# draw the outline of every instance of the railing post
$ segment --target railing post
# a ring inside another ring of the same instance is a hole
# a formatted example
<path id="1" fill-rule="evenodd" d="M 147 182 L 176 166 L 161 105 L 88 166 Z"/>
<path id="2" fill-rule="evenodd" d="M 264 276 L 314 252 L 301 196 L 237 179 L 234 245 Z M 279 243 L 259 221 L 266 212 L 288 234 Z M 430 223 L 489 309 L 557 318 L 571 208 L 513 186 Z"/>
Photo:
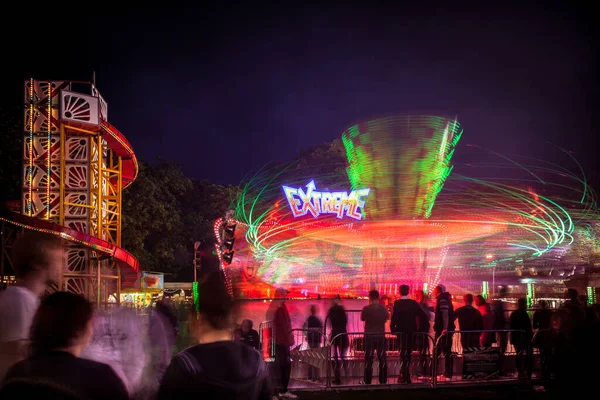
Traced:
<path id="1" fill-rule="evenodd" d="M 331 388 L 331 369 L 332 365 L 331 360 L 331 349 L 332 347 L 330 343 L 329 345 L 325 346 L 327 347 L 326 368 L 326 388 L 329 389 Z"/>
<path id="2" fill-rule="evenodd" d="M 438 357 L 438 343 L 440 339 L 443 335 L 441 335 L 437 340 L 433 339 L 433 353 L 432 372 L 431 370 L 432 378 L 432 386 L 433 388 L 437 387 Z"/>

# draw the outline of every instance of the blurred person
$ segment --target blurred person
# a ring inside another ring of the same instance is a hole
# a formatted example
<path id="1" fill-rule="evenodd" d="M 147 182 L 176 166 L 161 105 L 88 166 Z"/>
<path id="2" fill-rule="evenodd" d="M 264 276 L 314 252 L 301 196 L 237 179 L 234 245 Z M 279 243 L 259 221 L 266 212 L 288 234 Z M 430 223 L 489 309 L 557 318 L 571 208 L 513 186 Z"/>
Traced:
<path id="1" fill-rule="evenodd" d="M 205 399 L 272 399 L 272 393 L 266 365 L 260 353 L 246 344 L 231 340 L 231 329 L 233 325 L 233 300 L 230 296 L 221 273 L 212 273 L 199 283 L 198 294 L 198 309 L 191 307 L 189 319 L 190 328 L 199 344 L 184 350 L 173 358 L 163 378 L 158 393 L 158 399 L 174 399 L 183 396 L 199 397 Z"/>
<path id="2" fill-rule="evenodd" d="M 493 328 L 494 319 L 491 311 L 490 306 L 482 295 L 476 295 L 474 301 L 475 305 L 482 316 L 483 330 L 487 331 L 491 331 Z M 495 341 L 495 335 L 491 332 L 482 332 L 480 336 L 480 346 L 485 347 L 490 347 Z"/>
<path id="3" fill-rule="evenodd" d="M 466 348 L 479 347 L 480 332 L 473 333 L 463 331 L 478 331 L 483 330 L 483 318 L 480 312 L 473 306 L 474 298 L 472 294 L 465 294 L 463 297 L 464 306 L 455 309 L 454 318 L 457 319 L 459 324 L 461 344 L 464 352 Z"/>
<path id="4" fill-rule="evenodd" d="M 491 307 L 493 318 L 493 322 L 492 329 L 496 331 L 496 341 L 500 349 L 501 355 L 505 354 L 508 343 L 508 332 L 499 332 L 508 328 L 508 322 L 506 316 L 505 304 L 504 299 L 507 294 L 507 290 L 506 286 L 501 286 L 498 293 L 498 297 L 492 301 Z"/>
<path id="5" fill-rule="evenodd" d="M 149 336 L 154 368 L 157 375 L 157 381 L 160 381 L 170 361 L 176 341 L 177 335 L 177 319 L 166 300 L 159 300 L 155 305 L 150 314 L 149 321 Z"/>
<path id="6" fill-rule="evenodd" d="M 555 337 L 552 325 L 552 312 L 547 307 L 547 302 L 542 299 L 539 303 L 540 309 L 536 310 L 533 316 L 533 324 L 532 328 L 536 331 L 534 343 L 534 346 L 538 348 L 540 352 L 540 361 L 542 368 L 543 375 L 545 378 L 549 378 L 552 368 L 551 363 L 552 365 L 553 338 Z"/>
<path id="7" fill-rule="evenodd" d="M 390 320 L 393 312 L 394 303 L 390 298 L 389 296 L 385 295 L 381 297 L 381 303 L 385 306 L 388 311 L 389 315 Z"/>
<path id="8" fill-rule="evenodd" d="M 241 328 L 237 328 L 233 330 L 233 341 L 236 341 L 243 342 L 242 335 L 243 337 L 243 333 Z"/>
<path id="9" fill-rule="evenodd" d="M 317 315 L 317 307 L 314 305 L 310 305 L 310 315 L 307 319 L 305 326 L 308 331 L 307 334 L 307 340 L 309 348 L 313 349 L 321 347 L 321 338 L 322 334 L 323 324 L 321 320 Z M 318 381 L 320 378 L 320 373 L 319 368 L 309 365 L 308 370 L 309 379 L 313 381 Z"/>
<path id="10" fill-rule="evenodd" d="M 12 364 L 23 359 L 27 355 L 29 334 L 32 321 L 39 305 L 41 295 L 52 285 L 57 283 L 62 270 L 65 255 L 62 240 L 56 236 L 37 232 L 26 231 L 14 244 L 12 251 L 12 259 L 17 280 L 15 284 L 10 286 L 0 294 L 0 382 Z"/>
<path id="11" fill-rule="evenodd" d="M 373 356 L 376 351 L 379 363 L 379 383 L 384 385 L 387 381 L 387 365 L 386 352 L 385 325 L 389 318 L 389 314 L 387 308 L 380 303 L 378 290 L 371 290 L 369 293 L 369 304 L 363 308 L 361 315 L 361 319 L 364 323 L 365 370 L 364 375 L 364 384 L 371 384 L 373 372 Z"/>
<path id="12" fill-rule="evenodd" d="M 407 285 L 400 285 L 400 292 L 401 298 L 395 301 L 390 325 L 392 333 L 397 333 L 401 356 L 401 370 L 398 382 L 407 384 L 411 383 L 410 372 L 410 364 L 414 341 L 419 327 L 428 324 L 429 317 L 418 302 L 408 298 L 409 288 Z"/>
<path id="13" fill-rule="evenodd" d="M 275 295 L 275 299 L 271 304 L 267 313 L 267 320 L 274 320 L 275 346 L 275 363 L 276 381 L 278 388 L 279 396 L 286 398 L 296 398 L 297 396 L 288 391 L 288 387 L 291 374 L 291 368 L 290 347 L 294 345 L 294 339 L 289 312 L 286 303 L 288 292 L 285 288 L 277 288 Z"/>
<path id="14" fill-rule="evenodd" d="M 547 307 L 547 303 L 544 299 L 538 302 L 540 308 L 534 312 L 533 319 L 533 329 L 538 330 L 547 330 L 552 328 L 551 320 L 552 318 L 552 312 Z"/>
<path id="15" fill-rule="evenodd" d="M 341 304 L 341 299 L 339 295 L 332 300 L 332 305 L 328 311 L 327 320 L 329 320 L 331 327 L 330 339 L 333 355 L 334 379 L 332 383 L 336 385 L 341 384 L 341 365 L 344 364 L 344 368 L 346 368 L 345 356 L 349 346 L 349 341 L 347 333 L 347 323 L 348 321 L 346 312 L 344 308 Z"/>
<path id="16" fill-rule="evenodd" d="M 509 328 L 514 331 L 510 333 L 512 343 L 515 348 L 516 354 L 516 365 L 519 377 L 525 377 L 527 372 L 529 369 L 529 362 L 530 354 L 529 345 L 533 336 L 531 321 L 527 311 L 527 300 L 524 298 L 518 298 L 518 308 L 511 313 L 509 320 Z"/>
<path id="17" fill-rule="evenodd" d="M 444 336 L 439 343 L 439 354 L 444 356 L 445 360 L 445 365 L 444 374 L 447 378 L 451 378 L 453 370 L 452 349 L 452 334 L 447 332 L 451 332 L 455 330 L 454 319 L 454 310 L 450 293 L 447 292 L 445 286 L 440 284 L 434 290 L 433 295 L 436 299 L 434 328 L 436 342 L 443 334 Z"/>
<path id="18" fill-rule="evenodd" d="M 79 295 L 66 292 L 56 292 L 43 300 L 35 316 L 31 329 L 31 340 L 33 355 L 13 366 L 9 371 L 5 379 L 3 388 L 0 392 L 2 399 L 21 398 L 22 394 L 14 393 L 15 397 L 11 397 L 11 382 L 30 382 L 32 387 L 45 383 L 49 386 L 63 388 L 65 392 L 87 399 L 128 399 L 129 395 L 122 381 L 109 365 L 78 357 L 93 335 L 93 307 L 91 303 Z M 22 383 L 17 385 L 23 389 Z"/>
<path id="19" fill-rule="evenodd" d="M 253 329 L 253 321 L 249 319 L 244 319 L 241 324 L 241 340 L 246 344 L 256 349 L 256 350 L 260 350 L 260 339 L 259 335 L 257 331 Z"/>
<path id="20" fill-rule="evenodd" d="M 429 367 L 431 363 L 431 358 L 427 355 L 431 348 L 429 336 L 433 336 L 432 328 L 434 320 L 434 308 L 428 304 L 428 299 L 429 301 L 427 294 L 422 290 L 417 290 L 415 293 L 415 299 L 426 315 L 428 319 L 421 321 L 417 321 L 419 334 L 415 338 L 415 349 L 418 350 L 420 355 L 419 366 L 417 373 L 420 376 L 427 375 L 430 368 Z"/>
<path id="21" fill-rule="evenodd" d="M 146 391 L 155 392 L 163 372 L 159 375 L 154 368 L 147 368 L 152 359 L 152 352 L 144 318 L 136 313 L 135 309 L 125 308 L 118 308 L 109 312 L 98 312 L 95 319 L 94 333 L 89 343 L 82 352 L 80 357 L 110 365 L 117 374 L 123 381 L 129 393 L 133 396 Z M 156 345 L 165 347 L 157 351 L 170 353 L 171 348 L 167 346 L 167 340 Z"/>

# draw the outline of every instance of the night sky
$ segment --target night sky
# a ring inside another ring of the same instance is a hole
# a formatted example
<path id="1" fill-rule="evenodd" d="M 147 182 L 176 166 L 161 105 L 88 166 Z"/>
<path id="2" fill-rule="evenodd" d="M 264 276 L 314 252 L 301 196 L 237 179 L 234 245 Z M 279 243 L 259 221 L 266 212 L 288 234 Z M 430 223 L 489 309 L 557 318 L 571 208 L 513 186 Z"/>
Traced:
<path id="1" fill-rule="evenodd" d="M 574 152 L 594 182 L 600 183 L 597 158 L 598 111 L 598 48 L 593 40 L 592 9 L 563 6 L 494 8 L 488 4 L 482 10 L 457 6 L 410 8 L 304 8 L 297 2 L 292 9 L 220 7 L 164 11 L 119 9 L 121 16 L 79 15 L 59 11 L 46 22 L 41 8 L 29 28 L 25 10 L 14 14 L 14 27 L 5 24 L 1 29 L 4 66 L 3 105 L 21 105 L 24 78 L 48 79 L 90 80 L 95 70 L 97 86 L 108 103 L 109 121 L 126 135 L 140 159 L 151 161 L 158 157 L 179 162 L 190 176 L 219 183 L 238 183 L 248 171 L 273 160 L 288 161 L 302 150 L 339 137 L 342 131 L 359 120 L 394 113 L 422 113 L 458 117 L 465 130 L 461 144 L 474 143 L 502 152 L 514 152 L 544 157 L 549 153 L 547 140 Z"/>

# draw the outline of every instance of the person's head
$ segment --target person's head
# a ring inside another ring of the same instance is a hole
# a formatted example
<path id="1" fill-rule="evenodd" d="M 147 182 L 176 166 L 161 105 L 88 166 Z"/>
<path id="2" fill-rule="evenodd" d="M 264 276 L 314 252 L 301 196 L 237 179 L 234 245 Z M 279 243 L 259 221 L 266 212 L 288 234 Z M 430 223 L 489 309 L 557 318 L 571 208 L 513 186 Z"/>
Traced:
<path id="1" fill-rule="evenodd" d="M 434 297 L 437 297 L 441 295 L 441 294 L 446 292 L 446 290 L 445 286 L 440 284 L 436 286 L 433 293 Z"/>
<path id="2" fill-rule="evenodd" d="M 463 297 L 463 301 L 465 305 L 472 305 L 474 301 L 474 298 L 472 294 L 465 294 Z"/>
<path id="3" fill-rule="evenodd" d="M 569 300 L 575 303 L 577 302 L 578 293 L 576 289 L 570 288 L 565 292 L 565 299 Z"/>
<path id="4" fill-rule="evenodd" d="M 286 300 L 289 292 L 285 288 L 281 287 L 280 287 L 276 289 L 275 294 L 275 298 L 278 299 Z"/>
<path id="5" fill-rule="evenodd" d="M 518 309 L 523 310 L 527 308 L 527 302 L 526 298 L 519 298 L 518 301 Z"/>
<path id="6" fill-rule="evenodd" d="M 242 333 L 243 333 L 242 329 L 238 328 L 233 331 L 233 340 L 236 341 L 240 341 L 242 338 Z"/>
<path id="7" fill-rule="evenodd" d="M 42 300 L 33 320 L 30 335 L 32 346 L 35 351 L 59 350 L 67 350 L 78 356 L 83 348 L 87 345 L 93 334 L 93 306 L 89 301 L 78 295 L 67 292 L 55 292 Z"/>
<path id="8" fill-rule="evenodd" d="M 419 303 L 421 303 L 425 301 L 426 300 L 426 296 L 423 290 L 417 290 L 415 293 L 415 300 Z"/>
<path id="9" fill-rule="evenodd" d="M 317 309 L 316 305 L 311 305 L 310 308 L 310 313 L 313 317 L 314 316 L 317 314 Z"/>
<path id="10" fill-rule="evenodd" d="M 337 305 L 341 304 L 341 298 L 339 294 L 335 296 L 332 300 L 332 307 L 333 305 Z"/>
<path id="11" fill-rule="evenodd" d="M 547 302 L 545 300 L 541 300 L 540 302 L 539 300 L 539 305 L 541 309 L 546 309 L 547 307 Z"/>
<path id="12" fill-rule="evenodd" d="M 251 331 L 253 327 L 253 323 L 252 320 L 248 319 L 246 319 L 242 321 L 241 328 L 242 332 L 247 333 Z"/>
<path id="13" fill-rule="evenodd" d="M 379 302 L 379 292 L 376 290 L 371 290 L 369 293 L 369 299 L 370 303 L 375 303 Z"/>
<path id="14" fill-rule="evenodd" d="M 57 282 L 63 267 L 63 263 L 65 254 L 62 241 L 59 237 L 49 234 L 32 231 L 26 231 L 14 244 L 12 251 L 12 259 L 17 280 L 32 281 L 38 282 L 45 288 L 39 288 L 42 292 L 50 285 Z"/>
<path id="15" fill-rule="evenodd" d="M 409 292 L 409 286 L 407 285 L 401 285 L 399 291 L 400 289 L 400 295 L 403 296 L 408 296 Z"/>
<path id="16" fill-rule="evenodd" d="M 476 297 L 475 295 L 474 302 L 477 307 L 478 305 L 478 307 L 486 304 L 486 302 L 485 298 L 481 295 L 477 295 Z"/>
<path id="17" fill-rule="evenodd" d="M 229 332 L 233 325 L 233 309 L 234 305 L 233 300 L 226 287 L 224 278 L 221 272 L 219 271 L 207 275 L 203 281 L 199 282 L 198 287 L 197 311 L 193 306 L 190 315 L 190 326 L 196 337 L 201 340 L 204 335 L 217 332 Z"/>

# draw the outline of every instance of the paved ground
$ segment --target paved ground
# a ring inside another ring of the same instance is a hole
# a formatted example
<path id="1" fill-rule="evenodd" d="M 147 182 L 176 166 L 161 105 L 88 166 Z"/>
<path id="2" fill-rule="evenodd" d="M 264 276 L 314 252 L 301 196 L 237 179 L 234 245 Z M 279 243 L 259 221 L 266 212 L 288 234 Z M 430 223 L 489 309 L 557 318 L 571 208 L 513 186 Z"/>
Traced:
<path id="1" fill-rule="evenodd" d="M 369 400 L 405 399 L 442 400 L 452 400 L 456 399 L 467 400 L 476 400 L 515 399 L 526 398 L 527 400 L 548 399 L 551 397 L 548 393 L 538 392 L 527 386 L 502 385 L 500 386 L 487 386 L 443 388 L 431 389 L 418 388 L 412 389 L 406 388 L 394 390 L 385 389 L 359 390 L 346 390 L 313 392 L 297 392 L 299 400 Z"/>

